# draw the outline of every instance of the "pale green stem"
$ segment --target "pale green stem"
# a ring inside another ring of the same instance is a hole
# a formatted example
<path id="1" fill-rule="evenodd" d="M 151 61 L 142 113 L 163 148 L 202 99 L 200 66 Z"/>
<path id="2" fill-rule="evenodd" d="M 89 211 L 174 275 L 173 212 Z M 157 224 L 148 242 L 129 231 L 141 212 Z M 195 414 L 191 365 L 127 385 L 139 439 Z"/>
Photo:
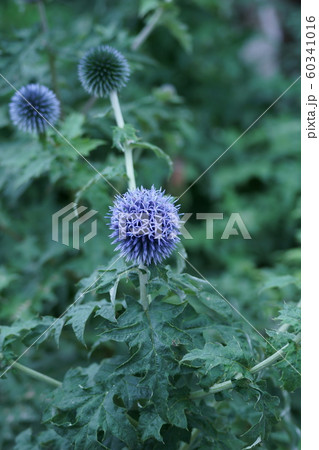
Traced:
<path id="1" fill-rule="evenodd" d="M 129 182 L 129 189 L 136 189 L 136 184 L 135 180 L 133 160 L 132 149 L 130 142 L 124 142 L 124 148 L 126 171 Z M 147 274 L 143 272 L 146 271 L 146 267 L 142 263 L 139 266 L 140 298 L 140 300 L 144 310 L 147 310 L 149 305 L 146 287 L 148 279 Z M 119 101 L 118 96 L 116 91 L 112 91 L 110 94 L 110 99 L 114 114 L 117 125 L 119 128 L 123 128 L 125 124 L 121 110 Z"/>
<path id="2" fill-rule="evenodd" d="M 35 379 L 39 381 L 42 381 L 55 387 L 59 387 L 63 384 L 61 382 L 39 372 L 25 366 L 17 362 L 16 362 L 12 364 L 12 368 L 17 369 Z"/>
<path id="3" fill-rule="evenodd" d="M 123 128 L 125 124 L 124 121 L 117 93 L 118 92 L 114 90 L 110 92 L 110 99 L 114 114 L 117 125 L 119 128 Z"/>
<path id="4" fill-rule="evenodd" d="M 286 345 L 282 347 L 282 348 L 266 359 L 262 361 L 250 369 L 251 374 L 252 373 L 256 373 L 271 365 L 279 359 L 283 359 L 284 357 L 285 356 L 281 353 L 289 346 L 288 342 Z"/>
<path id="5" fill-rule="evenodd" d="M 136 189 L 136 185 L 134 171 L 132 148 L 128 145 L 129 146 L 125 146 L 125 152 L 124 150 L 125 158 L 126 172 L 128 177 L 129 183 L 129 188 L 132 190 Z"/>
<path id="6" fill-rule="evenodd" d="M 132 149 L 129 141 L 124 144 L 124 150 L 126 170 L 127 175 L 128 179 L 129 189 L 136 189 L 136 184 L 135 180 L 133 160 Z M 121 110 L 119 101 L 118 96 L 116 91 L 112 91 L 110 94 L 110 99 L 114 114 L 117 125 L 119 128 L 123 128 L 125 124 Z"/>
<path id="7" fill-rule="evenodd" d="M 43 2 L 42 0 L 38 2 L 39 13 L 43 32 L 45 36 L 46 42 L 46 46 L 48 53 L 49 64 L 53 89 L 57 96 L 59 98 L 56 68 L 55 60 L 55 56 L 54 52 L 51 47 L 49 41 L 49 27 L 47 19 L 45 5 L 44 0 Z"/>
<path id="8" fill-rule="evenodd" d="M 162 8 L 158 8 L 153 14 L 150 18 L 148 22 L 138 35 L 135 38 L 131 46 L 132 50 L 136 51 L 144 42 L 153 30 L 155 26 L 159 20 L 162 15 L 163 11 Z"/>
<path id="9" fill-rule="evenodd" d="M 29 368 L 21 364 L 16 362 L 17 363 L 13 363 L 12 367 L 21 371 L 22 372 L 39 381 L 42 381 L 55 387 L 61 387 L 63 383 L 32 369 Z M 138 422 L 130 416 L 127 414 L 128 419 L 131 423 L 132 425 L 136 427 L 138 426 Z"/>
<path id="10" fill-rule="evenodd" d="M 17 363 L 13 363 L 12 367 L 21 371 L 22 372 L 39 381 L 42 381 L 55 387 L 61 387 L 63 383 L 32 369 L 29 368 L 21 364 L 16 362 Z M 138 422 L 130 416 L 127 414 L 128 419 L 131 423 L 132 425 L 136 427 L 138 426 Z"/>
<path id="11" fill-rule="evenodd" d="M 140 300 L 144 310 L 147 310 L 149 306 L 149 301 L 148 301 L 146 285 L 147 285 L 148 279 L 147 273 L 143 272 L 147 270 L 144 264 L 141 263 L 139 266 L 139 272 L 140 292 Z"/>
<path id="12" fill-rule="evenodd" d="M 198 390 L 200 391 L 195 391 L 190 394 L 190 397 L 194 399 L 199 398 L 205 397 L 212 394 L 225 390 L 230 389 L 234 387 L 234 383 L 230 380 L 223 382 L 214 384 L 208 391 Z M 256 365 L 249 370 L 253 374 L 258 372 L 270 366 L 274 363 L 280 359 L 284 359 L 286 355 L 283 355 L 284 350 L 288 347 L 288 343 L 272 355 Z M 239 380 L 243 378 L 243 375 L 239 373 L 235 377 L 236 380 Z M 300 336 L 297 336 L 295 342 L 298 342 L 300 340 Z"/>
<path id="13" fill-rule="evenodd" d="M 45 34 L 46 34 L 49 32 L 49 28 L 47 18 L 45 6 L 44 1 L 40 0 L 38 3 L 39 14 L 40 16 L 42 29 Z"/>

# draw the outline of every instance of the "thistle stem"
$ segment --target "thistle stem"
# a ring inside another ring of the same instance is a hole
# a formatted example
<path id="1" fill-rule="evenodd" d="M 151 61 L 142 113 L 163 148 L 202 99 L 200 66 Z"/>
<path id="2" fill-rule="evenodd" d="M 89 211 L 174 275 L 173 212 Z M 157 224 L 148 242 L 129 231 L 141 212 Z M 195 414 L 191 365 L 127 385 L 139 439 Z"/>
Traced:
<path id="1" fill-rule="evenodd" d="M 46 132 L 43 132 L 38 134 L 39 141 L 43 147 L 44 148 L 46 147 L 47 143 L 47 137 Z"/>
<path id="2" fill-rule="evenodd" d="M 124 150 L 126 170 L 127 175 L 128 179 L 129 189 L 136 189 L 136 184 L 134 172 L 133 157 L 132 152 L 132 148 L 129 141 L 124 143 Z M 117 125 L 119 128 L 123 128 L 125 124 L 122 113 L 117 93 L 115 90 L 110 93 L 110 99 L 114 114 Z"/>
<path id="3" fill-rule="evenodd" d="M 225 390 L 230 389 L 234 387 L 234 383 L 230 380 L 221 383 L 217 383 L 210 387 L 208 391 L 200 390 L 192 392 L 189 396 L 193 399 L 201 398 Z M 287 348 L 289 344 L 288 343 L 272 355 L 256 365 L 249 370 L 253 374 L 258 372 L 270 366 L 274 363 L 280 359 L 284 359 L 283 351 Z M 239 380 L 243 378 L 243 375 L 239 373 L 235 377 L 236 380 Z M 298 342 L 300 340 L 300 336 L 297 336 L 295 342 Z"/>
<path id="4" fill-rule="evenodd" d="M 163 11 L 162 8 L 157 8 L 153 14 L 150 18 L 148 22 L 138 35 L 135 38 L 131 46 L 132 50 L 136 51 L 144 42 L 153 30 L 155 26 L 159 20 L 162 15 Z"/>
<path id="5" fill-rule="evenodd" d="M 110 92 L 110 99 L 114 114 L 117 125 L 119 128 L 123 128 L 125 124 L 124 121 L 117 93 L 118 92 L 114 90 Z"/>
<path id="6" fill-rule="evenodd" d="M 44 33 L 47 34 L 49 30 L 47 18 L 46 13 L 45 6 L 42 0 L 38 1 L 39 14 L 40 16 L 42 28 Z"/>
<path id="7" fill-rule="evenodd" d="M 132 190 L 136 189 L 136 186 L 134 172 L 132 149 L 130 146 L 129 146 L 125 148 L 125 153 L 124 151 L 125 156 L 125 160 L 126 170 L 129 181 L 129 188 Z"/>
<path id="8" fill-rule="evenodd" d="M 148 281 L 148 277 L 146 273 L 142 273 L 147 270 L 146 269 L 145 265 L 141 263 L 139 266 L 139 272 L 140 292 L 140 300 L 143 307 L 145 311 L 148 310 L 149 304 L 147 296 L 147 291 L 146 286 Z"/>
<path id="9" fill-rule="evenodd" d="M 58 387 L 59 387 L 63 384 L 57 380 L 32 369 L 25 366 L 17 362 L 13 362 L 12 364 L 12 368 L 17 369 L 35 379 L 39 381 L 41 381 L 51 385 L 51 386 Z M 0 353 L 0 358 L 1 360 L 2 356 Z"/>
<path id="10" fill-rule="evenodd" d="M 56 69 L 55 59 L 55 55 L 49 43 L 49 27 L 46 13 L 45 4 L 43 0 L 38 1 L 38 6 L 41 23 L 43 34 L 45 35 L 47 52 L 48 52 L 48 57 L 51 76 L 51 80 L 53 89 L 57 97 L 59 97 L 58 92 L 57 74 Z"/>

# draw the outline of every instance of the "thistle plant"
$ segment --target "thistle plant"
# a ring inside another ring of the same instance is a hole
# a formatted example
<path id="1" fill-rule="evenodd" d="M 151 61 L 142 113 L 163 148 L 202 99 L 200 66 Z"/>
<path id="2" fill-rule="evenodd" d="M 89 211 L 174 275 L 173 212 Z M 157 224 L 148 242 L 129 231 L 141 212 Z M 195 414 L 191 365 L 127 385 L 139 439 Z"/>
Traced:
<path id="1" fill-rule="evenodd" d="M 58 120 L 60 113 L 60 104 L 53 92 L 45 86 L 38 84 L 28 84 L 15 93 L 10 102 L 9 109 L 12 122 L 21 130 L 32 133 L 43 134 L 50 125 L 54 125 Z"/>
<path id="2" fill-rule="evenodd" d="M 124 152 L 125 170 L 121 158 L 115 157 L 110 147 L 108 153 L 102 151 L 92 160 L 99 170 L 99 177 L 91 175 L 88 167 L 73 154 L 64 159 L 65 146 L 48 147 L 42 166 L 46 169 L 51 164 L 59 182 L 59 193 L 75 199 L 92 189 L 85 199 L 95 208 L 106 212 L 107 227 L 99 229 L 93 249 L 84 247 L 71 261 L 70 248 L 43 253 L 43 241 L 37 252 L 32 252 L 30 266 L 23 270 L 28 278 L 32 269 L 37 277 L 36 257 L 42 261 L 51 277 L 41 279 L 38 298 L 45 298 L 44 311 L 49 311 L 51 297 L 54 305 L 48 316 L 17 321 L 13 326 L 0 326 L 0 362 L 5 376 L 19 386 L 18 396 L 24 388 L 20 379 L 11 378 L 11 369 L 37 381 L 24 400 L 30 404 L 37 395 L 45 400 L 44 420 L 40 429 L 37 402 L 35 416 L 28 429 L 22 432 L 11 447 L 16 449 L 35 448 L 87 450 L 94 449 L 127 450 L 182 450 L 213 449 L 238 450 L 262 445 L 268 448 L 288 448 L 290 437 L 299 431 L 293 423 L 284 424 L 291 411 L 288 393 L 299 386 L 300 308 L 293 302 L 287 302 L 278 313 L 279 326 L 265 328 L 260 332 L 240 313 L 214 286 L 224 292 L 225 285 L 229 285 L 230 276 L 220 279 L 216 268 L 216 279 L 211 284 L 189 261 L 181 241 L 180 207 L 169 190 L 146 177 L 134 170 L 133 150 L 150 150 L 171 166 L 169 155 L 154 144 L 144 142 L 131 124 L 125 124 L 118 96 L 129 80 L 130 70 L 126 58 L 117 50 L 107 45 L 100 45 L 86 52 L 79 62 L 78 75 L 84 89 L 91 96 L 110 100 L 117 127 L 113 127 L 113 146 Z M 11 119 L 19 129 L 40 135 L 59 118 L 60 106 L 55 94 L 43 85 L 29 84 L 14 95 L 10 104 Z M 76 110 L 63 123 L 63 131 L 69 144 L 90 158 L 89 149 L 107 145 L 103 127 L 94 138 L 90 120 Z M 183 33 L 183 26 L 174 29 L 174 21 L 178 18 L 173 2 L 147 2 L 148 24 L 128 43 L 135 50 L 145 41 L 157 23 L 168 23 L 179 37 Z M 55 351 L 52 342 L 64 342 L 69 353 L 64 353 L 62 344 L 51 359 L 38 357 L 37 366 L 31 369 L 33 356 L 50 336 L 50 352 Z M 173 127 L 177 103 L 166 110 L 164 101 L 161 110 L 173 125 L 163 142 L 176 143 L 176 131 Z M 1 295 L 6 295 L 8 285 L 16 283 L 16 251 L 12 273 L 1 269 Z M 122 193 L 114 197 L 109 185 L 97 184 L 101 174 L 112 178 L 116 190 L 126 183 Z M 219 259 L 212 244 L 203 257 L 205 265 L 209 258 L 226 265 L 226 249 Z M 60 265 L 65 268 L 65 279 L 71 279 L 67 288 L 51 272 Z M 78 272 L 79 290 L 73 302 L 69 295 L 74 289 L 74 278 Z M 243 296 L 246 303 L 256 304 L 256 298 L 247 290 Z M 233 297 L 248 281 L 235 287 L 239 275 L 230 290 Z M 178 117 L 178 134 L 188 126 Z M 62 227 L 66 227 L 74 213 L 67 212 Z M 198 273 L 191 275 L 185 271 L 188 263 Z M 34 176 L 33 160 L 37 155 L 32 155 L 29 171 Z M 25 248 L 36 245 L 33 239 L 26 241 Z M 111 237 L 113 245 L 105 245 L 107 233 Z M 63 176 L 59 177 L 62 164 L 56 164 L 57 156 L 63 164 Z M 43 389 L 43 382 L 53 390 L 49 393 Z M 236 271 L 240 272 L 239 259 L 235 259 Z M 30 359 L 26 367 L 22 362 L 28 354 Z M 274 286 L 292 281 L 286 278 Z M 146 97 L 153 102 L 147 86 Z M 29 302 L 30 291 L 35 283 L 26 290 Z M 277 418 L 281 416 L 282 420 L 278 431 Z M 49 198 L 49 207 L 57 200 Z M 14 237 L 19 244 L 22 240 L 19 235 Z M 155 126 L 162 131 L 160 120 Z"/>
<path id="3" fill-rule="evenodd" d="M 124 120 L 122 114 L 118 97 L 118 91 L 125 86 L 129 78 L 130 71 L 128 63 L 125 57 L 117 50 L 107 45 L 103 45 L 90 49 L 82 58 L 79 63 L 78 68 L 79 78 L 85 90 L 89 93 L 95 96 L 104 98 L 109 96 L 112 106 L 118 127 L 123 129 L 124 125 Z M 125 156 L 126 170 L 129 182 L 130 189 L 135 189 L 136 185 L 134 173 L 132 149 L 129 142 L 126 142 L 123 147 Z"/>

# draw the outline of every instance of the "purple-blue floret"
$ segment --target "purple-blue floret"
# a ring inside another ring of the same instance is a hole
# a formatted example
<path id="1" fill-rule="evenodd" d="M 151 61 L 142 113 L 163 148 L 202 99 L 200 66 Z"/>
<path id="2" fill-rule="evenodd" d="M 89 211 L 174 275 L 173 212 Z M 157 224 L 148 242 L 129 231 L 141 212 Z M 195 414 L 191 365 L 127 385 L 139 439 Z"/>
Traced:
<path id="1" fill-rule="evenodd" d="M 114 204 L 110 209 L 108 216 L 110 229 L 113 230 L 110 236 L 113 240 L 112 244 L 117 244 L 116 251 L 120 251 L 121 255 L 127 260 L 139 264 L 149 265 L 153 263 L 158 264 L 171 255 L 180 239 L 180 221 L 179 206 L 176 205 L 173 197 L 164 193 L 161 189 L 157 190 L 154 186 L 150 189 L 146 189 L 142 187 L 132 190 L 127 191 L 123 196 L 118 195 L 115 199 Z"/>
<path id="2" fill-rule="evenodd" d="M 54 93 L 45 86 L 37 84 L 30 84 L 21 88 L 20 91 L 14 94 L 9 105 L 9 109 L 12 122 L 21 130 L 33 133 L 44 133 L 47 128 L 51 125 L 54 125 L 58 119 L 60 114 L 60 104 Z"/>

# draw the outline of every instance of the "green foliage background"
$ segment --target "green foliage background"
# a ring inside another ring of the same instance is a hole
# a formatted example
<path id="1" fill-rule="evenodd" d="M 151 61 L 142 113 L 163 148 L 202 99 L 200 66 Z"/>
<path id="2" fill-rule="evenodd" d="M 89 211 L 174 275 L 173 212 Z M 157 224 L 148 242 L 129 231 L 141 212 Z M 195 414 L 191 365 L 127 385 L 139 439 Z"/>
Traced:
<path id="1" fill-rule="evenodd" d="M 57 90 L 64 113 L 56 128 L 121 192 L 127 190 L 123 156 L 113 145 L 114 118 L 108 100 L 92 101 L 81 87 L 77 77 L 77 62 L 86 49 L 101 43 L 110 44 L 124 53 L 132 69 L 131 80 L 119 95 L 125 120 L 134 126 L 140 138 L 161 148 L 174 161 L 171 175 L 166 160 L 144 148 L 135 151 L 135 166 L 138 184 L 161 186 L 177 198 L 299 76 L 299 3 L 291 0 L 272 2 L 240 0 L 188 0 L 169 3 L 157 0 L 107 1 L 47 1 L 48 34 L 43 33 L 37 3 L 5 0 L 0 5 L 1 27 L 0 72 L 16 89 L 30 82 L 38 82 Z M 299 85 L 298 81 L 180 200 L 182 211 L 194 213 L 187 226 L 193 240 L 182 240 L 190 262 L 278 349 L 290 340 L 290 362 L 298 364 L 293 335 L 298 335 L 299 270 L 300 264 L 299 239 L 299 135 Z M 0 223 L 1 239 L 0 273 L 1 323 L 0 342 L 6 359 L 17 356 L 57 317 L 70 305 L 79 291 L 89 285 L 90 276 L 99 266 L 106 268 L 114 255 L 104 218 L 115 192 L 51 129 L 50 140 L 44 150 L 36 138 L 18 131 L 10 123 L 7 107 L 14 90 L 0 78 L 1 97 L 0 120 L 1 155 L 0 160 Z M 107 378 L 110 369 L 103 359 L 123 357 L 125 337 L 115 327 L 109 307 L 107 281 L 104 277 L 100 291 L 85 300 L 82 309 L 70 314 L 65 321 L 69 326 L 55 330 L 56 340 L 62 332 L 58 349 L 52 336 L 37 348 L 32 348 L 20 362 L 62 381 L 68 371 L 64 390 L 52 400 L 50 388 L 12 369 L 0 383 L 2 406 L 0 425 L 0 448 L 96 448 L 93 440 L 74 442 L 78 429 L 56 434 L 56 428 L 74 418 L 64 402 L 80 397 L 73 389 L 83 379 L 99 403 L 114 381 L 123 392 L 121 373 Z M 284 361 L 263 375 L 253 398 L 244 384 L 236 390 L 220 394 L 214 399 L 221 407 L 203 402 L 178 408 L 179 402 L 171 397 L 173 416 L 166 422 L 162 411 L 155 412 L 147 402 L 139 419 L 138 439 L 122 409 L 111 412 L 117 421 L 108 421 L 105 433 L 116 428 L 119 420 L 123 425 L 106 446 L 110 448 L 177 448 L 189 439 L 183 417 L 185 408 L 191 411 L 187 429 L 198 429 L 207 418 L 206 427 L 189 448 L 211 448 L 240 449 L 253 444 L 261 429 L 242 440 L 240 436 L 255 423 L 265 430 L 261 446 L 268 449 L 296 449 L 299 444 L 299 403 L 298 378 Z M 172 336 L 189 351 L 179 354 L 187 363 L 186 371 L 194 365 L 199 372 L 201 389 L 233 377 L 239 371 L 236 365 L 216 364 L 217 350 L 209 344 L 220 338 L 242 367 L 250 367 L 274 351 L 226 305 L 221 305 L 215 293 L 184 275 L 169 272 L 153 274 L 152 289 L 167 300 L 172 292 L 190 304 L 171 299 L 163 305 L 156 299 L 152 305 L 156 329 L 161 329 L 163 321 L 179 328 L 181 334 Z M 98 211 L 98 235 L 76 251 L 51 240 L 51 214 L 75 200 Z M 240 213 L 252 237 L 249 241 L 236 236 L 221 241 L 222 232 L 232 211 Z M 135 37 L 158 6 L 165 9 L 159 24 L 138 51 L 131 49 Z M 226 219 L 215 222 L 214 240 L 205 240 L 205 222 L 194 220 L 197 212 L 222 212 Z M 261 25 L 268 8 L 275 12 L 280 33 L 271 37 Z M 133 376 L 128 382 L 135 388 L 124 402 L 128 411 L 140 394 L 146 400 L 149 395 Z M 118 319 L 131 326 L 133 318 L 142 328 L 143 318 L 137 302 L 126 300 L 131 306 L 131 316 Z M 268 417 L 274 406 L 267 396 L 278 396 L 280 421 L 269 430 Z M 252 43 L 267 42 L 272 59 L 262 49 L 250 62 L 245 57 Z M 192 307 L 201 316 L 201 326 L 212 331 L 185 334 L 184 327 L 199 326 Z M 203 294 L 212 296 L 218 312 L 211 317 L 204 307 Z M 195 383 L 186 372 L 179 376 L 172 368 L 161 367 L 173 377 L 184 376 L 183 390 Z M 273 318 L 279 316 L 285 325 L 284 334 L 268 330 L 279 328 Z M 136 283 L 133 272 L 130 286 L 119 287 L 133 295 Z M 242 351 L 233 348 L 231 339 L 237 332 Z M 55 58 L 56 80 L 51 80 L 50 59 Z M 167 280 L 167 291 L 160 291 L 156 278 Z M 56 417 L 50 408 L 53 403 L 64 413 Z M 266 393 L 261 403 L 258 393 L 262 383 Z M 116 278 L 124 269 L 117 266 L 111 275 Z M 89 399 L 82 398 L 77 407 L 84 408 Z M 216 428 L 215 437 L 209 437 L 209 427 Z M 187 273 L 200 278 L 188 265 Z M 102 400 L 116 408 L 110 397 Z M 167 332 L 162 335 L 165 353 Z M 257 416 L 261 410 L 267 425 Z M 91 414 L 83 408 L 81 418 Z M 183 313 L 189 322 L 182 325 Z M 150 339 L 145 328 L 145 343 Z"/>

